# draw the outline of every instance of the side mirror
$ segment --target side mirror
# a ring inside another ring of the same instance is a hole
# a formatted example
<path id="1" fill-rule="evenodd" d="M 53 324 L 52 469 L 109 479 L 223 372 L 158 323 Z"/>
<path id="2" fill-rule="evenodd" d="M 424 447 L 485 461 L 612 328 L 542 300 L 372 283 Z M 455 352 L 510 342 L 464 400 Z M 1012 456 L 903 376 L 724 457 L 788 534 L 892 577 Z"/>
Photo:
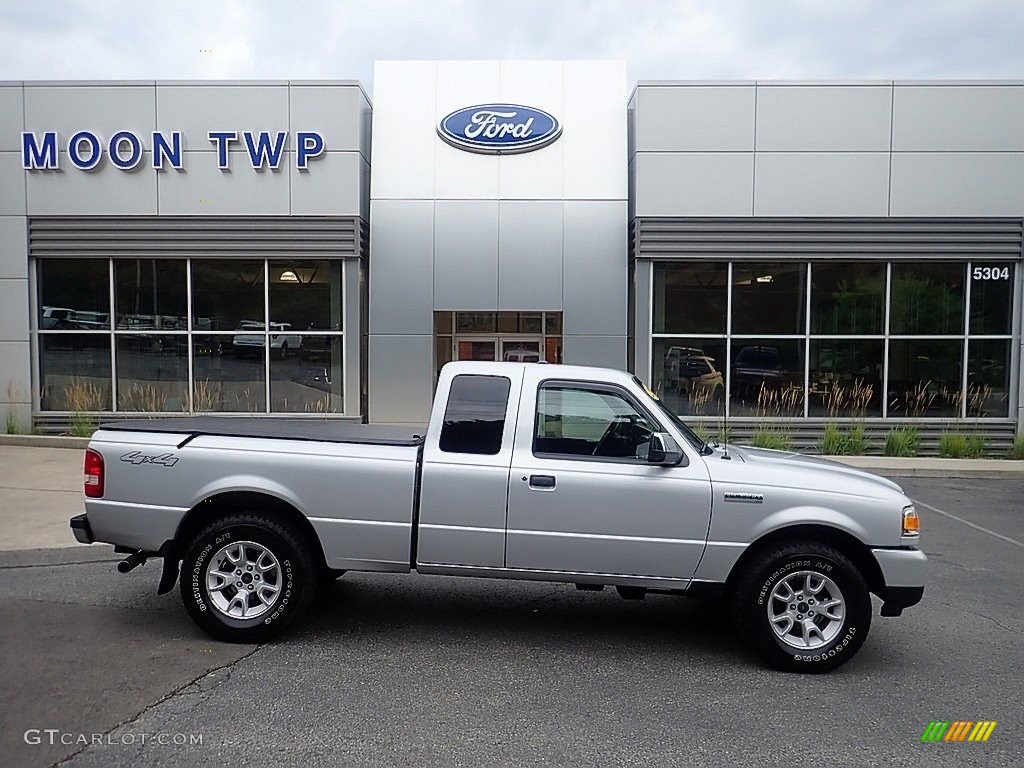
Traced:
<path id="1" fill-rule="evenodd" d="M 677 466 L 682 462 L 684 455 L 682 450 L 670 434 L 662 432 L 663 433 L 652 433 L 647 455 L 647 463 L 662 466 Z"/>

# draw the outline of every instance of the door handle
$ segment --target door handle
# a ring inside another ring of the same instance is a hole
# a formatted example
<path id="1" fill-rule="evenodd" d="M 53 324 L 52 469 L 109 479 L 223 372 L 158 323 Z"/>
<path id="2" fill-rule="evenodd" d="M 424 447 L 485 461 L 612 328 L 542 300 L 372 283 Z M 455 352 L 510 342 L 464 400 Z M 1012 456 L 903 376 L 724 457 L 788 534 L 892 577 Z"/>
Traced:
<path id="1" fill-rule="evenodd" d="M 556 484 L 555 477 L 550 475 L 531 475 L 529 478 L 529 487 L 532 489 L 553 490 Z"/>

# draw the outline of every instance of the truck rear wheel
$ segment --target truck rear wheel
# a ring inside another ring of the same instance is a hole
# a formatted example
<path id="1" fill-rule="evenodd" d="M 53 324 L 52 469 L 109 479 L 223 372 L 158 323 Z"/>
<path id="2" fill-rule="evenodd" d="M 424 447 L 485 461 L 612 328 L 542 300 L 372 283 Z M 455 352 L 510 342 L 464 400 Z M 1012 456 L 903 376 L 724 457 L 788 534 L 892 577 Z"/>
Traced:
<path id="1" fill-rule="evenodd" d="M 736 618 L 741 636 L 749 638 L 755 649 L 768 664 L 782 670 L 809 673 L 829 672 L 849 660 L 865 641 L 870 625 L 872 608 L 869 591 L 861 573 L 847 557 L 833 547 L 815 542 L 794 542 L 776 545 L 754 558 L 738 580 L 734 597 Z"/>
<path id="2" fill-rule="evenodd" d="M 198 626 L 214 638 L 228 642 L 255 643 L 262 642 L 279 633 L 306 611 L 315 591 L 317 570 L 304 539 L 288 526 L 258 513 L 234 514 L 218 520 L 201 531 L 186 545 L 181 570 L 181 595 L 186 610 Z"/>

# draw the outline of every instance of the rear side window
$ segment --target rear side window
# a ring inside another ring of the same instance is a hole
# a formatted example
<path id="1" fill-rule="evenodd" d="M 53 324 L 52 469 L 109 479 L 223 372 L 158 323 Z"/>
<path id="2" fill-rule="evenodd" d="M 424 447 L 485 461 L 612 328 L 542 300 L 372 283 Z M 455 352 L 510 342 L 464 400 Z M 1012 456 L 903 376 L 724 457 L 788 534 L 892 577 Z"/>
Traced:
<path id="1" fill-rule="evenodd" d="M 452 382 L 440 437 L 440 449 L 445 452 L 490 455 L 500 453 L 502 436 L 510 389 L 510 380 L 506 377 L 475 375 L 457 375 Z"/>

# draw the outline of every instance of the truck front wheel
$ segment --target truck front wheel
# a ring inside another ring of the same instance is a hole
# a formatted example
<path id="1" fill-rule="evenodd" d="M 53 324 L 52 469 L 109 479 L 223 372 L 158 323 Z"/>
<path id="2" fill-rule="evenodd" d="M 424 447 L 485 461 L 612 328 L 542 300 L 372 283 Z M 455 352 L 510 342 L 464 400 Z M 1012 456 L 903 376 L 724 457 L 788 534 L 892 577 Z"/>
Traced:
<path id="1" fill-rule="evenodd" d="M 258 513 L 244 513 L 222 518 L 206 527 L 187 543 L 181 569 L 181 595 L 186 610 L 199 627 L 218 640 L 241 643 L 258 643 L 278 634 L 307 609 L 315 590 L 317 570 L 303 538 L 286 525 Z"/>
<path id="2" fill-rule="evenodd" d="M 862 575 L 850 559 L 833 547 L 815 542 L 794 542 L 776 545 L 754 557 L 738 580 L 734 596 L 736 617 L 741 636 L 749 638 L 757 652 L 772 666 L 788 671 L 815 673 L 829 672 L 849 660 L 865 641 L 870 625 L 872 610 L 869 591 Z"/>

